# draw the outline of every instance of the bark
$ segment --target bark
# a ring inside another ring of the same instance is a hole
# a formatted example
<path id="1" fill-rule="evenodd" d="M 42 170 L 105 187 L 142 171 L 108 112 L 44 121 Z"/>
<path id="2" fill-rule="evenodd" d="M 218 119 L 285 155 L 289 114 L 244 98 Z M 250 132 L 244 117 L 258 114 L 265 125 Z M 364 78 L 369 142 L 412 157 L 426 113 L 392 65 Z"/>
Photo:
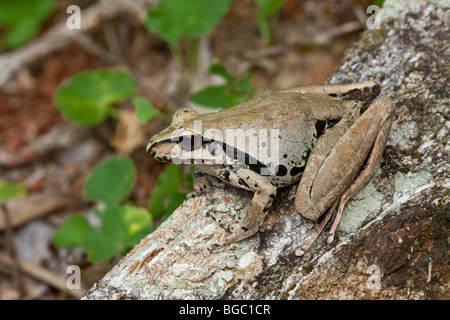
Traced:
<path id="1" fill-rule="evenodd" d="M 204 197 L 190 196 L 159 229 L 145 238 L 85 295 L 84 299 L 444 299 L 450 298 L 449 281 L 450 269 L 448 255 L 450 247 L 449 146 L 448 142 L 450 126 L 448 94 L 450 49 L 449 33 L 450 11 L 446 1 L 391 1 L 387 0 L 381 13 L 383 21 L 380 29 L 366 30 L 359 42 L 349 49 L 329 83 L 357 82 L 373 79 L 382 85 L 381 95 L 390 97 L 396 104 L 395 119 L 381 165 L 376 174 L 363 189 L 354 196 L 344 212 L 335 241 L 327 246 L 324 233 L 302 258 L 293 253 L 313 236 L 318 226 L 310 227 L 310 223 L 296 212 L 294 205 L 295 186 L 280 191 L 260 231 L 249 239 L 210 253 L 205 249 L 228 235 L 208 215 L 209 209 L 226 219 L 232 213 L 245 214 L 252 195 L 216 181 L 211 196 L 213 206 L 207 206 Z"/>

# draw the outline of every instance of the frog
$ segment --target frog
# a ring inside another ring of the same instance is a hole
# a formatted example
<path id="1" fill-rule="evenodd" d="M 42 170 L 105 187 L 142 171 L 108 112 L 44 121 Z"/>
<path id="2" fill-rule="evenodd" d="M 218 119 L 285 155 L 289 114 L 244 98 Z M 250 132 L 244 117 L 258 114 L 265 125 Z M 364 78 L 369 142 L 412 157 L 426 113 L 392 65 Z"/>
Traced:
<path id="1" fill-rule="evenodd" d="M 363 82 L 314 85 L 308 85 L 275 91 L 229 108 L 214 112 L 200 113 L 190 108 L 183 108 L 176 111 L 169 126 L 150 138 L 146 148 L 147 153 L 159 161 L 178 164 L 191 163 L 196 169 L 195 190 L 200 195 L 209 193 L 211 186 L 204 177 L 212 176 L 235 187 L 247 190 L 253 193 L 252 199 L 245 215 L 233 222 L 219 223 L 229 234 L 213 247 L 221 247 L 244 240 L 256 234 L 262 225 L 279 189 L 298 183 L 295 198 L 295 208 L 301 216 L 319 225 L 318 230 L 309 242 L 295 250 L 296 256 L 302 256 L 319 236 L 330 220 L 334 216 L 327 240 L 332 243 L 343 210 L 347 202 L 374 174 L 382 158 L 394 117 L 394 104 L 390 98 L 380 96 L 381 88 L 377 82 L 369 80 Z"/>

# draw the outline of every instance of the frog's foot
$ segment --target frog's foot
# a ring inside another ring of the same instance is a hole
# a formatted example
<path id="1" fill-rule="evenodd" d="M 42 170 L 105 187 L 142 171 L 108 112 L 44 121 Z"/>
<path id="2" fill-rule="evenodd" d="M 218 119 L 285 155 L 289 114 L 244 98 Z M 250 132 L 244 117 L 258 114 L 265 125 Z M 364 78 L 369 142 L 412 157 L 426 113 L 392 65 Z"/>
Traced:
<path id="1" fill-rule="evenodd" d="M 221 218 L 217 217 L 214 213 L 210 212 L 208 212 L 208 214 L 218 225 L 229 233 L 233 233 L 233 230 L 240 224 L 236 223 L 232 223 L 232 224 L 226 222 Z M 236 220 L 236 216 L 234 213 L 234 217 Z M 241 220 L 241 218 L 237 218 L 240 220 Z M 209 210 L 212 211 L 214 210 Z"/>
<path id="2" fill-rule="evenodd" d="M 205 196 L 206 200 L 206 204 L 209 205 L 211 204 L 210 193 L 211 187 L 210 183 L 205 175 L 199 175 L 198 177 L 196 172 L 196 178 L 194 184 L 194 191 L 197 197 L 204 196 Z"/>
<path id="3" fill-rule="evenodd" d="M 224 224 L 224 229 L 228 231 L 230 235 L 217 243 L 212 245 L 210 248 L 213 249 L 217 249 L 226 246 L 230 244 L 235 243 L 250 237 L 256 233 L 258 232 L 259 226 L 257 226 L 253 228 L 247 228 L 238 223 L 233 223 L 231 224 Z"/>
<path id="4" fill-rule="evenodd" d="M 196 172 L 195 176 L 194 189 L 195 193 L 199 196 L 207 194 L 210 192 L 210 184 L 207 178 L 204 174 L 200 172 Z"/>

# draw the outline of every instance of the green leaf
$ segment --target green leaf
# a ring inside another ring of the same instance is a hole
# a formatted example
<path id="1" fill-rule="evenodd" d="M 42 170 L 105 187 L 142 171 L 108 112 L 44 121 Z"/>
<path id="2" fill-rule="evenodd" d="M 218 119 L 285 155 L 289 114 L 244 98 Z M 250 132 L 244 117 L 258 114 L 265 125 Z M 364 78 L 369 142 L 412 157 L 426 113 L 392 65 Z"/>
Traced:
<path id="1" fill-rule="evenodd" d="M 190 171 L 182 175 L 182 179 L 183 185 L 189 189 L 193 189 L 194 183 L 195 168 L 192 166 L 190 166 Z"/>
<path id="2" fill-rule="evenodd" d="M 187 193 L 185 192 L 181 192 L 177 191 L 172 195 L 171 196 L 167 203 L 163 217 L 163 221 L 167 219 L 186 199 Z"/>
<path id="3" fill-rule="evenodd" d="M 108 205 L 102 210 L 95 211 L 101 220 L 101 225 L 100 229 L 89 233 L 83 242 L 83 248 L 87 255 L 87 259 L 92 262 L 104 261 L 113 257 L 123 251 L 133 246 L 152 231 L 152 223 L 149 211 L 143 208 L 139 208 L 129 205 L 120 206 L 114 205 Z"/>
<path id="4" fill-rule="evenodd" d="M 96 262 L 105 261 L 110 259 L 119 253 L 119 247 L 116 241 L 109 235 L 102 230 L 95 230 L 88 235 L 85 240 L 83 244 L 83 249 L 87 256 L 87 260 L 91 262 Z"/>
<path id="5" fill-rule="evenodd" d="M 22 196 L 26 194 L 26 189 L 22 186 L 13 182 L 5 181 L 0 180 L 0 202 L 7 201 L 11 199 L 16 198 Z"/>
<path id="6" fill-rule="evenodd" d="M 136 117 L 140 123 L 145 124 L 152 119 L 156 117 L 161 116 L 161 113 L 151 104 L 144 98 L 142 97 L 135 97 L 133 100 L 133 104 L 136 108 L 137 109 L 137 113 Z"/>
<path id="7" fill-rule="evenodd" d="M 210 67 L 210 72 L 216 74 L 223 76 L 226 79 L 227 83 L 223 85 L 211 86 L 206 87 L 201 90 L 190 95 L 189 99 L 190 101 L 200 105 L 215 109 L 224 109 L 229 108 L 249 100 L 256 94 L 256 88 L 252 87 L 250 83 L 252 78 L 252 73 L 248 72 L 246 76 L 237 82 L 236 78 L 229 74 L 224 67 L 218 64 L 216 64 Z"/>
<path id="8" fill-rule="evenodd" d="M 235 77 L 230 74 L 226 69 L 224 66 L 217 62 L 213 62 L 215 63 L 212 63 L 209 69 L 209 71 L 211 74 L 215 74 L 220 76 L 224 78 L 224 80 L 225 78 L 227 83 L 231 83 L 235 81 Z"/>
<path id="9" fill-rule="evenodd" d="M 135 169 L 133 163 L 130 158 L 123 156 L 115 156 L 107 159 L 95 168 L 85 182 L 83 190 L 85 200 L 99 201 L 110 204 L 118 203 L 128 196 L 133 187 L 136 177 Z"/>
<path id="10" fill-rule="evenodd" d="M 209 86 L 191 95 L 189 98 L 190 101 L 200 105 L 216 109 L 224 109 L 229 108 L 236 105 L 239 98 L 227 85 L 222 85 L 218 86 Z"/>
<path id="11" fill-rule="evenodd" d="M 0 30 L 4 26 L 6 30 L 3 34 L 1 41 L 6 48 L 16 48 L 28 42 L 32 37 L 36 35 L 44 21 L 50 16 L 56 6 L 56 0 L 42 0 L 38 1 L 34 0 L 15 0 L 13 1 L 0 1 Z"/>
<path id="12" fill-rule="evenodd" d="M 250 96 L 250 98 L 256 93 L 256 88 L 252 87 L 251 85 L 251 81 L 253 74 L 249 71 L 244 78 L 243 78 L 234 85 L 233 88 L 235 91 L 243 95 L 243 99 L 249 99 L 248 97 Z"/>
<path id="13" fill-rule="evenodd" d="M 152 231 L 152 221 L 151 216 L 148 210 L 128 205 L 122 206 L 123 222 L 124 234 L 122 240 L 124 247 L 129 247 L 133 246 Z"/>
<path id="14" fill-rule="evenodd" d="M 233 0 L 160 0 L 148 14 L 145 23 L 146 27 L 157 34 L 161 38 L 172 45 L 176 44 L 180 39 L 186 37 L 191 38 L 198 37 L 211 31 L 226 13 L 228 10 Z"/>
<path id="15" fill-rule="evenodd" d="M 190 101 L 200 105 L 215 109 L 226 109 L 249 100 L 256 94 L 256 88 L 252 87 L 250 83 L 252 78 L 252 73 L 248 72 L 244 78 L 239 81 L 226 70 L 225 67 L 216 62 L 211 65 L 210 69 L 210 73 L 222 76 L 226 81 L 225 85 L 209 86 L 190 95 L 189 99 Z"/>
<path id="16" fill-rule="evenodd" d="M 380 9 L 383 5 L 384 3 L 384 0 L 374 0 L 372 3 L 372 5 L 375 5 L 379 7 Z"/>
<path id="17" fill-rule="evenodd" d="M 274 20 L 275 14 L 277 14 L 280 9 L 286 0 L 255 0 L 258 6 L 258 11 L 255 17 L 256 21 L 259 25 L 261 33 L 263 39 L 267 41 L 270 39 L 270 24 L 269 20 Z"/>
<path id="18" fill-rule="evenodd" d="M 118 244 L 120 243 L 124 236 L 123 217 L 123 211 L 121 206 L 113 204 L 109 204 L 102 210 L 97 210 L 96 212 L 100 219 L 101 223 L 100 230 L 112 241 Z"/>
<path id="19" fill-rule="evenodd" d="M 85 216 L 80 213 L 74 213 L 67 218 L 58 229 L 55 233 L 52 239 L 52 243 L 56 246 L 60 247 L 64 247 L 81 246 L 86 238 L 93 230 L 89 222 Z"/>
<path id="20" fill-rule="evenodd" d="M 180 182 L 180 169 L 178 165 L 172 164 L 165 168 L 165 169 L 159 176 L 155 186 L 149 198 L 149 204 L 151 213 L 154 218 L 158 217 L 164 212 L 165 208 L 165 204 L 170 197 L 175 194 L 178 190 Z"/>
<path id="21" fill-rule="evenodd" d="M 103 122 L 112 111 L 113 104 L 124 101 L 132 96 L 136 90 L 137 86 L 135 81 L 127 72 L 120 70 L 99 69 L 94 71 L 85 71 L 77 74 L 68 81 L 59 87 L 55 95 L 55 104 L 67 119 L 77 125 L 83 127 L 88 127 L 97 125 Z"/>
<path id="22" fill-rule="evenodd" d="M 285 0 L 255 0 L 258 6 L 258 11 L 256 15 L 256 20 L 263 19 L 267 19 L 269 16 L 278 12 L 284 4 Z"/>

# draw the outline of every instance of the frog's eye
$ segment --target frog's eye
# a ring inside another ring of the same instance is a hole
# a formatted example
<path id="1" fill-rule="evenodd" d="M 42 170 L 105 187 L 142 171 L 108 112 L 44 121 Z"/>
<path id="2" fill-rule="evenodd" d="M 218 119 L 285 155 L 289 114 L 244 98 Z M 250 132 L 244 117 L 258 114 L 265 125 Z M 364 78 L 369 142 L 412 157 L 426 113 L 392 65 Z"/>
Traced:
<path id="1" fill-rule="evenodd" d="M 202 140 L 201 136 L 196 134 L 192 132 L 186 132 L 178 138 L 178 145 L 182 150 L 187 151 L 192 151 L 197 149 L 201 147 L 202 145 Z"/>
<path id="2" fill-rule="evenodd" d="M 198 114 L 197 112 L 191 109 L 187 108 L 183 108 L 175 112 L 175 113 L 173 116 L 172 122 L 175 123 L 188 119 Z"/>
<path id="3" fill-rule="evenodd" d="M 216 141 L 213 141 L 207 145 L 208 152 L 212 155 L 214 156 L 218 156 L 222 154 L 223 150 L 222 143 L 220 143 Z"/>

